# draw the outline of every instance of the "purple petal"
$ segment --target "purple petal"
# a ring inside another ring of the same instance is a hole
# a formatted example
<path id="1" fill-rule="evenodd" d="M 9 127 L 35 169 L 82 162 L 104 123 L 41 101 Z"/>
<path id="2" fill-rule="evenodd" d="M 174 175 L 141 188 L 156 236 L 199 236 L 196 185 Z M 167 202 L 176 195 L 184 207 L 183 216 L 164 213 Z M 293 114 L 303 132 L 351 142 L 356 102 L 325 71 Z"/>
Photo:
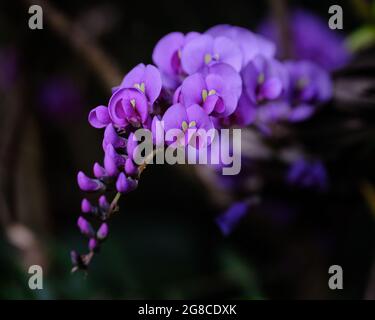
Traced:
<path id="1" fill-rule="evenodd" d="M 181 59 L 182 67 L 187 74 L 192 74 L 199 71 L 206 65 L 205 58 L 206 54 L 212 55 L 214 41 L 212 37 L 208 35 L 200 35 L 187 43 L 184 47 L 181 54 Z"/>
<path id="2" fill-rule="evenodd" d="M 254 122 L 256 117 L 256 107 L 249 99 L 246 94 L 242 94 L 240 98 L 238 103 L 238 107 L 236 109 L 234 113 L 231 117 L 233 124 L 241 126 L 246 126 Z"/>
<path id="3" fill-rule="evenodd" d="M 210 118 L 207 114 L 203 109 L 203 108 L 196 104 L 187 108 L 186 111 L 187 115 L 188 123 L 195 122 L 198 129 L 203 129 L 207 131 L 213 128 L 213 124 Z"/>
<path id="4" fill-rule="evenodd" d="M 108 112 L 108 108 L 104 106 L 99 106 L 90 111 L 88 118 L 89 123 L 95 128 L 103 128 L 107 126 L 111 121 L 111 119 Z"/>
<path id="5" fill-rule="evenodd" d="M 268 79 L 264 82 L 264 84 L 260 86 L 260 95 L 265 98 L 271 100 L 275 99 L 279 97 L 283 89 L 281 80 L 280 80 L 275 77 Z"/>
<path id="6" fill-rule="evenodd" d="M 173 129 L 177 129 L 181 130 L 181 126 L 183 122 L 184 121 L 188 121 L 188 117 L 186 108 L 181 104 L 175 104 L 170 107 L 167 110 L 164 115 L 162 119 L 164 123 L 164 128 L 165 132 L 166 132 Z"/>
<path id="7" fill-rule="evenodd" d="M 207 89 L 206 86 L 205 80 L 201 74 L 197 73 L 195 73 L 184 80 L 181 87 L 181 94 L 182 100 L 186 108 L 193 104 L 202 104 L 202 91 Z"/>
<path id="8" fill-rule="evenodd" d="M 150 103 L 153 104 L 159 96 L 161 91 L 162 85 L 162 81 L 160 73 L 158 69 L 154 65 L 149 65 L 139 64 L 128 73 L 123 80 L 121 84 L 121 88 L 136 88 L 146 95 Z"/>
<path id="9" fill-rule="evenodd" d="M 233 41 L 226 37 L 218 37 L 214 39 L 213 49 L 213 53 L 219 55 L 219 61 L 228 64 L 234 68 L 238 73 L 242 67 L 242 53 L 238 47 Z"/>
<path id="10" fill-rule="evenodd" d="M 130 133 L 129 138 L 128 136 L 127 147 L 127 153 L 129 157 L 133 158 L 134 156 L 134 152 L 139 143 L 134 133 Z"/>
<path id="11" fill-rule="evenodd" d="M 292 122 L 297 122 L 305 120 L 311 117 L 315 110 L 313 106 L 309 105 L 300 105 L 298 106 L 293 108 L 291 111 L 288 119 Z"/>
<path id="12" fill-rule="evenodd" d="M 146 94 L 148 98 L 150 103 L 153 104 L 159 96 L 161 92 L 162 86 L 162 82 L 161 75 L 159 71 L 155 66 L 151 65 L 147 65 L 145 70 L 144 79 Z"/>
<path id="13" fill-rule="evenodd" d="M 152 58 L 154 62 L 160 69 L 164 73 L 170 75 L 174 75 L 178 73 L 179 65 L 175 65 L 179 62 L 174 61 L 173 58 L 176 57 L 178 51 L 184 44 L 184 35 L 179 32 L 174 32 L 165 36 L 158 42 L 153 51 Z"/>
<path id="14" fill-rule="evenodd" d="M 241 219 L 247 214 L 249 206 L 247 203 L 243 202 L 236 202 L 225 212 L 219 216 L 216 220 L 216 222 L 218 225 L 220 229 L 225 236 L 228 236 L 238 224 Z"/>
<path id="15" fill-rule="evenodd" d="M 275 53 L 276 49 L 275 45 L 271 42 L 260 36 L 255 34 L 244 28 L 235 26 L 227 25 L 218 25 L 213 27 L 206 31 L 206 33 L 216 37 L 222 36 L 227 37 L 234 41 L 241 51 L 243 59 L 243 66 L 244 66 L 257 55 L 260 54 L 267 57 L 273 57 Z"/>
<path id="16" fill-rule="evenodd" d="M 154 145 L 159 147 L 163 145 L 164 143 L 164 129 L 162 121 L 156 116 L 155 115 L 152 121 L 151 132 L 152 130 L 153 143 Z"/>

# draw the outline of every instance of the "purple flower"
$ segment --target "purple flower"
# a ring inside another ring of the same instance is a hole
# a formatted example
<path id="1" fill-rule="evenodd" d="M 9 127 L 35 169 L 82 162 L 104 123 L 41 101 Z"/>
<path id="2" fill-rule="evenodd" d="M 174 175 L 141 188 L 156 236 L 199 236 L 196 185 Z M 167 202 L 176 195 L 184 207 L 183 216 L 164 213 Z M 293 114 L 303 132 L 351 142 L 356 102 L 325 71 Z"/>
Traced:
<path id="1" fill-rule="evenodd" d="M 89 237 L 95 236 L 94 235 L 94 231 L 91 225 L 86 219 L 81 216 L 78 219 L 77 224 L 78 228 L 79 228 L 81 233 Z"/>
<path id="2" fill-rule="evenodd" d="M 88 192 L 96 191 L 104 189 L 104 186 L 102 182 L 96 179 L 92 179 L 88 177 L 81 171 L 80 171 L 77 176 L 77 181 L 79 186 L 81 190 Z"/>
<path id="3" fill-rule="evenodd" d="M 269 58 L 274 57 L 276 50 L 275 45 L 270 41 L 257 34 L 255 34 L 244 28 L 235 26 L 227 25 L 217 25 L 204 32 L 214 37 L 218 37 L 223 36 L 231 39 L 241 50 L 243 59 L 242 66 L 246 66 L 249 61 L 253 59 L 256 55 L 260 54 L 264 56 Z"/>
<path id="4" fill-rule="evenodd" d="M 154 62 L 158 67 L 162 74 L 163 81 L 163 85 L 168 88 L 175 88 L 180 80 L 180 77 L 184 74 L 181 65 L 181 52 L 185 44 L 199 35 L 199 33 L 191 32 L 185 35 L 179 32 L 173 32 L 163 37 L 157 44 L 154 49 L 152 57 Z"/>
<path id="5" fill-rule="evenodd" d="M 203 107 L 207 114 L 211 114 L 212 116 L 225 117 L 231 114 L 235 111 L 242 89 L 242 83 L 240 75 L 231 67 L 226 64 L 220 63 L 210 67 L 207 76 L 200 73 L 193 74 L 185 79 L 182 84 L 178 94 L 176 94 L 175 99 L 187 107 L 194 104 L 198 104 Z"/>
<path id="6" fill-rule="evenodd" d="M 67 77 L 56 76 L 50 78 L 42 84 L 38 93 L 38 99 L 41 112 L 46 116 L 53 120 L 58 120 L 56 121 L 75 119 L 83 109 L 83 97 L 78 85 L 71 79 Z"/>
<path id="7" fill-rule="evenodd" d="M 274 59 L 265 57 L 258 55 L 246 66 L 242 72 L 243 91 L 235 117 L 237 117 L 241 124 L 247 125 L 256 118 L 262 122 L 268 122 L 277 120 L 284 116 L 289 109 L 285 99 L 285 94 L 288 84 L 288 80 L 286 71 L 283 65 Z"/>
<path id="8" fill-rule="evenodd" d="M 312 115 L 318 105 L 327 101 L 332 97 L 332 85 L 330 77 L 327 71 L 314 63 L 307 61 L 301 61 L 293 62 L 292 61 L 284 63 L 289 75 L 289 82 L 288 97 L 291 107 L 289 118 L 290 121 L 299 121 L 304 120 Z"/>
<path id="9" fill-rule="evenodd" d="M 148 119 L 148 102 L 146 97 L 140 90 L 133 88 L 120 88 L 113 94 L 109 102 L 109 106 L 108 107 L 110 116 L 114 124 L 120 127 L 125 127 L 129 124 L 135 127 L 139 127 L 144 124 L 145 124 Z"/>
<path id="10" fill-rule="evenodd" d="M 207 67 L 219 62 L 227 63 L 231 66 L 238 72 L 241 70 L 242 64 L 242 55 L 241 51 L 234 41 L 226 37 L 217 37 L 215 38 L 207 34 L 204 34 L 196 37 L 187 43 L 184 47 L 181 54 L 181 61 L 183 70 L 188 74 L 192 74 L 203 70 Z"/>
<path id="11" fill-rule="evenodd" d="M 345 65 L 350 60 L 350 54 L 348 50 L 345 46 L 344 37 L 328 27 L 327 22 L 316 16 L 310 12 L 298 9 L 293 11 L 289 20 L 290 21 L 291 41 L 293 52 L 292 58 L 309 60 L 314 62 L 329 71 L 337 69 Z M 268 19 L 259 27 L 259 32 L 275 42 L 279 48 L 282 39 L 280 39 L 274 22 Z"/>
<path id="12" fill-rule="evenodd" d="M 249 204 L 245 202 L 236 202 L 229 207 L 229 209 L 222 214 L 216 219 L 216 223 L 217 223 L 220 229 L 225 236 L 228 236 L 237 225 L 239 222 L 246 214 L 248 212 Z"/>
<path id="13" fill-rule="evenodd" d="M 146 95 L 147 98 L 151 105 L 156 101 L 160 94 L 162 86 L 162 82 L 160 73 L 158 69 L 154 66 L 150 65 L 139 64 L 128 73 L 124 78 L 119 88 L 135 88 L 139 90 Z"/>
<path id="14" fill-rule="evenodd" d="M 9 46 L 11 47 L 0 48 L 0 70 L 1 68 L 0 77 L 0 90 L 7 91 L 11 89 L 15 84 L 20 73 L 20 68 L 19 53 L 16 47 Z"/>
<path id="15" fill-rule="evenodd" d="M 172 134 L 175 135 L 176 140 L 172 142 L 176 146 L 185 146 L 192 142 L 193 137 L 199 138 L 200 133 L 199 133 L 198 129 L 202 129 L 206 131 L 206 132 L 213 128 L 213 125 L 211 120 L 207 114 L 199 105 L 195 104 L 190 106 L 191 107 L 186 108 L 181 104 L 174 104 L 167 110 L 163 117 L 164 125 L 164 129 L 166 133 L 166 140 L 169 140 L 168 134 Z M 200 143 L 203 140 L 199 139 Z"/>
<path id="16" fill-rule="evenodd" d="M 116 187 L 117 191 L 124 194 L 133 191 L 137 186 L 137 180 L 135 180 L 131 178 L 126 177 L 126 175 L 122 172 L 121 172 L 118 177 L 117 181 L 116 182 Z"/>
<path id="17" fill-rule="evenodd" d="M 108 112 L 108 108 L 104 106 L 99 106 L 90 111 L 88 118 L 88 120 L 91 126 L 95 128 L 103 128 L 107 126 L 111 121 L 111 119 Z"/>
<path id="18" fill-rule="evenodd" d="M 326 169 L 321 161 L 308 161 L 304 159 L 300 159 L 291 164 L 288 170 L 286 178 L 289 184 L 298 186 L 304 188 L 315 188 L 321 191 L 325 191 L 328 186 L 328 179 Z"/>
<path id="19" fill-rule="evenodd" d="M 100 227 L 97 232 L 97 237 L 99 240 L 103 240 L 107 238 L 109 231 L 108 224 L 106 223 L 102 223 Z"/>

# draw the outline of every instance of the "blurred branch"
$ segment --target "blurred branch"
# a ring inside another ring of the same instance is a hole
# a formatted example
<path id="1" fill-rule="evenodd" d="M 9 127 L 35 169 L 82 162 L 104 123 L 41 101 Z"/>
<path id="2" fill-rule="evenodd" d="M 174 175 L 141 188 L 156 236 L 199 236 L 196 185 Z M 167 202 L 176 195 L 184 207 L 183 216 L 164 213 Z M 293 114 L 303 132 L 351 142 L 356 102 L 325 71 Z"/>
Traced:
<path id="1" fill-rule="evenodd" d="M 360 190 L 370 210 L 373 215 L 374 218 L 375 216 L 375 189 L 369 182 L 365 181 L 360 185 Z M 365 294 L 365 299 L 368 300 L 375 300 L 375 261 L 374 261 L 370 270 L 370 276 Z"/>
<path id="2" fill-rule="evenodd" d="M 371 16 L 371 2 L 366 0 L 352 0 L 352 5 L 354 8 L 354 9 L 359 17 L 366 21 L 370 21 L 372 17 Z"/>
<path id="3" fill-rule="evenodd" d="M 29 5 L 38 5 L 42 7 L 44 15 L 56 33 L 57 33 L 66 40 L 69 45 L 78 53 L 97 74 L 100 78 L 105 86 L 109 89 L 119 84 L 122 78 L 117 67 L 104 51 L 84 32 L 84 30 L 71 21 L 48 1 L 44 0 L 23 0 Z"/>
<path id="4" fill-rule="evenodd" d="M 292 43 L 290 37 L 289 19 L 288 12 L 288 8 L 285 0 L 268 0 L 272 15 L 276 25 L 276 30 L 279 32 L 278 37 L 280 40 L 280 54 L 282 59 L 291 58 L 292 54 Z"/>
<path id="5" fill-rule="evenodd" d="M 40 165 L 39 157 L 40 149 L 37 144 L 38 136 L 32 133 L 37 129 L 30 130 L 30 115 L 24 107 L 24 82 L 19 79 L 3 98 L 0 107 L 1 120 L 0 129 L 0 223 L 5 232 L 7 239 L 17 250 L 20 255 L 21 264 L 27 270 L 31 264 L 38 264 L 46 267 L 47 262 L 44 248 L 40 239 L 40 234 L 47 219 L 46 198 L 41 186 L 41 178 L 40 173 L 34 160 Z M 25 149 L 31 151 L 37 157 L 32 157 L 24 153 Z M 37 227 L 38 232 L 34 232 L 30 227 Z"/>

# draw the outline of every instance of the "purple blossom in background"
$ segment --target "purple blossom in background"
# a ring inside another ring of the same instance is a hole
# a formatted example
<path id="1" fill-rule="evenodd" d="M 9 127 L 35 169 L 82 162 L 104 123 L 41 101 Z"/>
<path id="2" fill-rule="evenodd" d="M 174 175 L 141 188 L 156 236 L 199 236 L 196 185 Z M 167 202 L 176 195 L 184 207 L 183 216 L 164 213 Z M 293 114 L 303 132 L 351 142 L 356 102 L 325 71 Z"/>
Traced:
<path id="1" fill-rule="evenodd" d="M 9 47 L 0 48 L 0 90 L 4 91 L 8 91 L 14 86 L 16 81 L 19 74 L 19 55 L 18 50 L 14 47 L 11 46 Z"/>
<path id="2" fill-rule="evenodd" d="M 304 120 L 312 115 L 318 105 L 328 101 L 332 95 L 332 83 L 329 74 L 321 67 L 309 61 L 289 61 L 284 63 L 289 75 L 289 80 L 288 97 L 291 109 L 289 113 L 289 120 L 294 121 L 299 121 Z"/>
<path id="3" fill-rule="evenodd" d="M 50 78 L 41 84 L 38 96 L 40 110 L 43 115 L 51 119 L 59 121 L 64 120 L 71 120 L 77 118 L 83 110 L 84 105 L 82 92 L 77 84 L 71 79 L 61 76 L 62 77 L 57 76 Z"/>
<path id="4" fill-rule="evenodd" d="M 214 37 L 226 37 L 230 39 L 240 48 L 242 55 L 242 67 L 246 66 L 248 62 L 252 60 L 255 56 L 260 54 L 268 58 L 274 57 L 276 50 L 275 44 L 260 35 L 255 34 L 248 30 L 244 28 L 235 26 L 227 25 L 217 25 L 207 30 L 205 33 L 210 35 Z"/>
<path id="5" fill-rule="evenodd" d="M 226 236 L 228 236 L 238 224 L 243 217 L 247 214 L 249 208 L 249 204 L 246 202 L 236 202 L 229 207 L 227 211 L 226 211 L 218 217 L 217 216 L 216 222 L 220 229 L 222 233 Z"/>
<path id="6" fill-rule="evenodd" d="M 314 188 L 321 191 L 325 191 L 328 186 L 328 178 L 327 174 L 326 169 L 322 162 L 317 160 L 315 161 L 308 161 L 304 159 L 300 159 L 291 164 L 288 170 L 286 178 L 288 183 L 292 185 L 298 186 L 302 188 Z"/>
<path id="7" fill-rule="evenodd" d="M 329 71 L 343 67 L 350 60 L 350 54 L 344 42 L 344 37 L 337 32 L 329 28 L 326 21 L 308 11 L 297 9 L 290 14 L 290 20 L 291 44 L 293 51 L 292 58 L 312 61 Z M 258 30 L 260 33 L 273 41 L 280 47 L 280 41 L 274 21 L 268 19 L 262 23 Z"/>

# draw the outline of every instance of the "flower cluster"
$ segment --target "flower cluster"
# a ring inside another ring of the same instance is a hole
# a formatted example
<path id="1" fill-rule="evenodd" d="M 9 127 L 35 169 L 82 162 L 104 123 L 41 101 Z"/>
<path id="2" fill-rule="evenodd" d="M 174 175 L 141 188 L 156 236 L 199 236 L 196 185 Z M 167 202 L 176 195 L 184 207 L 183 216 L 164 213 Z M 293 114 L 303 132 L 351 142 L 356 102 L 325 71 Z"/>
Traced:
<path id="1" fill-rule="evenodd" d="M 102 193 L 95 206 L 85 198 L 82 202 L 82 211 L 84 215 L 78 218 L 78 228 L 88 239 L 89 253 L 84 256 L 72 251 L 72 258 L 75 268 L 86 268 L 94 254 L 108 235 L 108 220 L 117 209 L 117 203 L 120 196 L 134 190 L 137 186 L 140 175 L 146 164 L 137 165 L 134 156 L 138 143 L 135 137 L 135 131 L 140 128 L 149 129 L 154 135 L 160 119 L 164 130 L 178 129 L 185 132 L 189 129 L 208 129 L 255 124 L 267 125 L 275 121 L 300 121 L 310 116 L 318 105 L 328 100 L 331 94 L 331 84 L 329 76 L 325 70 L 311 62 L 303 61 L 281 62 L 275 59 L 275 45 L 266 39 L 243 28 L 226 25 L 218 25 L 203 33 L 192 32 L 185 35 L 176 31 L 165 36 L 157 44 L 152 55 L 155 66 L 140 64 L 129 72 L 118 87 L 114 88 L 107 106 L 98 106 L 91 111 L 88 118 L 89 122 L 93 127 L 104 130 L 102 147 L 104 151 L 103 166 L 96 162 L 93 167 L 94 178 L 90 178 L 82 172 L 78 173 L 78 185 L 82 191 Z M 112 193 L 116 195 L 113 201 L 109 203 L 104 193 Z M 99 220 L 98 230 L 88 221 Z M 190 138 L 184 137 L 180 142 L 188 145 Z"/>

